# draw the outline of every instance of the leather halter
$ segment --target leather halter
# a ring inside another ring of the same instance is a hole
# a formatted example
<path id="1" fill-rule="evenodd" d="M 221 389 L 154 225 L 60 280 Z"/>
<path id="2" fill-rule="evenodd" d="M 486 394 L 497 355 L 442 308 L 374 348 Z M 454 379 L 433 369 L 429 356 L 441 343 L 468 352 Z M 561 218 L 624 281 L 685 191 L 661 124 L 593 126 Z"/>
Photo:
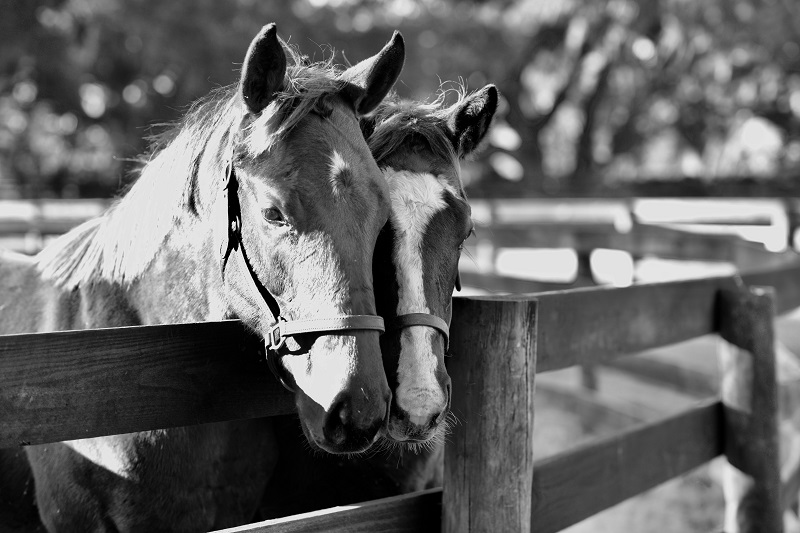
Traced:
<path id="1" fill-rule="evenodd" d="M 388 331 L 394 331 L 403 329 L 412 326 L 426 326 L 431 327 L 437 330 L 443 335 L 445 352 L 446 353 L 449 347 L 449 327 L 446 321 L 435 315 L 427 313 L 410 313 L 401 315 L 388 320 L 386 327 Z"/>
<path id="2" fill-rule="evenodd" d="M 295 390 L 287 384 L 280 369 L 279 360 L 286 352 L 281 353 L 287 338 L 306 333 L 323 332 L 340 332 L 354 330 L 376 330 L 383 333 L 385 329 L 383 317 L 375 315 L 343 315 L 327 318 L 316 318 L 296 320 L 288 320 L 281 315 L 279 303 L 261 282 L 254 271 L 245 251 L 241 230 L 241 209 L 238 194 L 238 186 L 233 160 L 233 147 L 235 143 L 231 141 L 226 160 L 226 173 L 223 191 L 227 205 L 228 217 L 228 235 L 226 249 L 222 255 L 221 268 L 223 279 L 226 266 L 232 252 L 236 251 L 246 267 L 255 288 L 259 296 L 256 300 L 265 303 L 267 313 L 274 320 L 264 341 L 267 362 L 272 372 L 284 387 L 293 392 Z"/>

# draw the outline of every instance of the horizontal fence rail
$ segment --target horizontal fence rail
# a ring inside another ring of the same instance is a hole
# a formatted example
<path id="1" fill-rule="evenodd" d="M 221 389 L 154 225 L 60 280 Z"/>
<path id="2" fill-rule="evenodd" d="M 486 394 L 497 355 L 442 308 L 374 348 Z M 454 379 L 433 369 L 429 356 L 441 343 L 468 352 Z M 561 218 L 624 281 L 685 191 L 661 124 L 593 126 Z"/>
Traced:
<path id="1" fill-rule="evenodd" d="M 246 418 L 294 413 L 293 398 L 274 378 L 265 364 L 258 359 L 258 344 L 251 339 L 238 321 L 131 327 L 0 336 L 0 447 L 42 443 Z"/>
<path id="2" fill-rule="evenodd" d="M 722 406 L 719 401 L 713 401 L 667 419 L 635 428 L 536 463 L 534 467 L 534 504 L 531 529 L 537 533 L 554 533 L 714 459 L 723 452 Z"/>
<path id="3" fill-rule="evenodd" d="M 431 489 L 410 494 L 358 504 L 339 507 L 222 530 L 216 533 L 370 533 L 377 532 L 400 533 L 436 533 L 441 530 L 442 500 L 442 489 Z"/>

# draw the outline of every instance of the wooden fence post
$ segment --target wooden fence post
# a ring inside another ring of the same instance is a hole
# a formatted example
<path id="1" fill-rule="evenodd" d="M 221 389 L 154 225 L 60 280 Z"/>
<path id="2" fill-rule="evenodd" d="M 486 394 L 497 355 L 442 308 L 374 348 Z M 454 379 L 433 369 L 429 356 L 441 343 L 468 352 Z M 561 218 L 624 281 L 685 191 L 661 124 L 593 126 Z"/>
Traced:
<path id="1" fill-rule="evenodd" d="M 781 483 L 778 432 L 778 401 L 776 375 L 774 335 L 774 290 L 770 288 L 750 288 L 739 287 L 738 290 L 723 289 L 720 293 L 718 312 L 720 340 L 718 351 L 722 376 L 721 396 L 724 407 L 724 424 L 725 454 L 729 462 L 725 466 L 723 489 L 725 497 L 725 533 L 777 533 L 783 530 L 780 496 Z"/>
<path id="2" fill-rule="evenodd" d="M 596 285 L 591 265 L 591 251 L 581 250 L 577 250 L 577 270 L 575 286 L 579 287 Z M 597 364 L 586 363 L 581 366 L 581 379 L 582 387 L 589 391 L 598 392 Z"/>
<path id="3" fill-rule="evenodd" d="M 502 532 L 531 532 L 533 461 L 534 385 L 536 365 L 536 342 L 537 304 L 536 300 L 504 301 L 458 298 L 454 302 L 453 324 L 457 324 L 451 335 L 451 357 L 447 364 L 452 380 L 452 410 L 459 420 L 446 441 L 443 500 L 443 532 L 449 533 Z"/>

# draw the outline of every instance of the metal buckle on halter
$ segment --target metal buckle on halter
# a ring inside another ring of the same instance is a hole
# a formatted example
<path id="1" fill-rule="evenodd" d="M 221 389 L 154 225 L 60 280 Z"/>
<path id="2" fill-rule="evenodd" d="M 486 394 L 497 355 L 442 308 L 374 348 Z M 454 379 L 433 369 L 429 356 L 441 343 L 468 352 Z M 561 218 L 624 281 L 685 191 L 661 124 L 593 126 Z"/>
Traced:
<path id="1" fill-rule="evenodd" d="M 278 317 L 277 321 L 270 329 L 268 333 L 267 342 L 267 349 L 277 351 L 285 344 L 286 338 L 281 335 L 281 323 L 287 321 L 282 317 Z"/>

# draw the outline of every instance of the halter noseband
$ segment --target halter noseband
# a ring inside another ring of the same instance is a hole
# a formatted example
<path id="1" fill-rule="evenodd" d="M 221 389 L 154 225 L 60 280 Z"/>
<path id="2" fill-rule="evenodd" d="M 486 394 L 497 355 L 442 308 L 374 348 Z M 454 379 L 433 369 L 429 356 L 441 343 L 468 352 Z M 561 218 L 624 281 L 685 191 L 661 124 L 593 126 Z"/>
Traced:
<path id="1" fill-rule="evenodd" d="M 267 362 L 272 372 L 284 387 L 293 392 L 295 391 L 284 380 L 278 361 L 287 352 L 281 353 L 287 338 L 306 333 L 323 332 L 339 332 L 353 330 L 376 330 L 383 333 L 385 329 L 383 317 L 375 315 L 341 315 L 336 317 L 295 320 L 288 320 L 281 315 L 279 303 L 261 282 L 254 271 L 245 251 L 241 230 L 241 210 L 238 194 L 238 181 L 235 174 L 233 152 L 234 142 L 231 142 L 226 163 L 226 173 L 223 194 L 227 197 L 228 225 L 228 236 L 226 248 L 222 256 L 221 267 L 223 278 L 228 259 L 233 251 L 237 251 L 245 265 L 261 302 L 266 304 L 268 314 L 272 316 L 274 321 L 264 341 Z"/>
<path id="2" fill-rule="evenodd" d="M 439 331 L 444 336 L 444 342 L 445 354 L 449 346 L 449 327 L 446 321 L 435 315 L 427 313 L 408 313 L 400 315 L 388 320 L 387 327 L 387 331 L 394 331 L 403 329 L 412 326 L 429 326 Z"/>

